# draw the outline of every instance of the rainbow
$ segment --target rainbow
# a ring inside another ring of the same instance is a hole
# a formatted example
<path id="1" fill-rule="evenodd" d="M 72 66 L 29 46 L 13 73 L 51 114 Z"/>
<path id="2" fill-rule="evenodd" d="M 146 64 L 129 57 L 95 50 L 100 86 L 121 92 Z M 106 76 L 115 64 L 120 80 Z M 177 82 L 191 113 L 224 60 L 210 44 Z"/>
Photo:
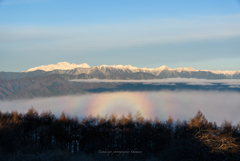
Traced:
<path id="1" fill-rule="evenodd" d="M 158 117 L 162 120 L 167 119 L 170 115 L 177 119 L 179 115 L 180 105 L 184 103 L 188 103 L 188 99 L 184 96 L 174 94 L 174 92 L 169 91 L 167 92 L 119 92 L 107 93 L 93 94 L 89 94 L 70 96 L 65 96 L 48 99 L 44 99 L 44 101 L 38 101 L 41 103 L 32 103 L 33 106 L 39 110 L 48 107 L 54 114 L 59 114 L 63 111 L 71 116 L 85 117 L 90 115 L 95 116 L 99 115 L 103 117 L 106 115 L 116 114 L 119 118 L 123 114 L 126 116 L 130 111 L 134 116 L 138 110 L 141 112 L 143 117 L 147 119 Z"/>
<path id="2" fill-rule="evenodd" d="M 213 121 L 217 120 L 220 124 L 224 118 L 235 121 L 237 124 L 237 111 L 239 108 L 239 101 L 236 101 L 240 94 L 231 92 L 214 92 L 184 91 L 162 91 L 154 92 L 150 92 L 121 92 L 90 94 L 76 95 L 45 98 L 39 98 L 26 100 L 6 101 L 0 102 L 1 111 L 4 112 L 15 110 L 25 113 L 32 106 L 39 112 L 51 110 L 58 117 L 63 111 L 70 116 L 76 116 L 80 118 L 91 115 L 96 117 L 98 113 L 102 118 L 106 115 L 117 114 L 118 118 L 123 114 L 126 116 L 130 111 L 134 116 L 138 110 L 140 111 L 145 119 L 153 119 L 157 116 L 161 120 L 166 120 L 170 115 L 175 119 L 188 119 L 197 113 L 198 109 L 207 114 L 206 117 L 212 118 Z M 228 102 L 234 102 L 231 108 L 235 111 L 234 115 L 231 113 L 229 114 L 225 107 Z M 217 110 L 218 115 L 215 114 Z"/>
<path id="3" fill-rule="evenodd" d="M 182 98 L 178 98 L 170 92 L 155 92 L 153 95 L 153 92 L 115 92 L 113 93 L 90 94 L 84 95 L 73 96 L 67 97 L 69 96 L 62 97 L 58 103 L 62 107 L 59 107 L 52 112 L 61 110 L 71 115 L 76 115 L 80 117 L 84 117 L 90 115 L 95 116 L 99 115 L 104 117 L 106 115 L 116 114 L 120 117 L 122 114 L 127 115 L 129 111 L 134 115 L 137 111 L 141 112 L 143 117 L 147 119 L 157 116 L 161 118 L 166 119 L 171 114 L 175 119 L 177 115 L 175 111 L 179 103 L 179 99 L 184 99 Z"/>
<path id="4" fill-rule="evenodd" d="M 124 92 L 119 92 L 117 93 L 108 93 L 96 94 L 92 95 L 92 99 L 90 99 L 86 107 L 86 111 L 85 115 L 90 115 L 88 114 L 96 115 L 98 114 L 102 116 L 103 115 L 109 114 L 113 113 L 118 115 L 125 114 L 125 115 L 129 112 L 133 113 L 133 114 L 137 112 L 135 111 L 139 111 L 142 113 L 143 117 L 147 118 L 151 117 L 154 113 L 153 108 L 153 103 L 150 99 L 146 97 L 144 93 L 141 93 L 137 92 L 133 94 L 134 93 Z"/>

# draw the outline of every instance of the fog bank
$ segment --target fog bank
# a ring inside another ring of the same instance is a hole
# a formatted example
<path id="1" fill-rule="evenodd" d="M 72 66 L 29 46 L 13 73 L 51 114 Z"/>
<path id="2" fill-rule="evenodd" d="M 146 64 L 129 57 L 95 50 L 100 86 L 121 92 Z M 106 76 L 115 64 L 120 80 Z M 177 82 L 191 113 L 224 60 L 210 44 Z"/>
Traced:
<path id="1" fill-rule="evenodd" d="M 168 78 L 164 79 L 160 79 L 138 80 L 119 80 L 101 79 L 78 79 L 68 80 L 71 81 L 76 82 L 93 83 L 93 82 L 98 83 L 141 83 L 145 84 L 162 85 L 160 84 L 169 85 L 175 85 L 175 83 L 184 83 L 188 85 L 215 85 L 218 83 L 222 85 L 230 85 L 231 88 L 240 88 L 240 80 L 238 79 L 218 79 L 214 80 L 208 79 L 204 79 L 186 78 Z"/>
<path id="2" fill-rule="evenodd" d="M 135 113 L 139 110 L 145 118 L 153 118 L 157 116 L 160 120 L 165 120 L 171 115 L 174 119 L 187 120 L 195 115 L 200 109 L 209 121 L 216 121 L 219 126 L 225 118 L 226 119 L 236 124 L 240 121 L 239 114 L 240 116 L 240 93 L 230 92 L 222 92 L 210 91 L 206 92 L 202 91 L 160 91 L 158 92 L 123 92 L 105 93 L 81 95 L 67 96 L 44 98 L 40 98 L 25 100 L 4 101 L 0 101 L 0 110 L 3 112 L 15 110 L 22 112 L 27 112 L 27 110 L 33 106 L 40 113 L 45 110 L 51 110 L 54 114 L 59 115 L 64 111 L 66 113 L 72 116 L 76 115 L 79 117 L 87 116 L 91 114 L 95 117 L 98 113 L 102 116 L 109 115 L 114 113 L 120 116 L 129 112 Z"/>

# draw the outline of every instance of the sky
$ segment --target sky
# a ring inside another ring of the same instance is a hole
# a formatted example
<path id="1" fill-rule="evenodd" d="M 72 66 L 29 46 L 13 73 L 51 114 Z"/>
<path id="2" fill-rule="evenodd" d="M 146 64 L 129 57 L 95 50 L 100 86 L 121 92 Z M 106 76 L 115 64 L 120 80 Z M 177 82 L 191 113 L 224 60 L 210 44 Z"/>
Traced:
<path id="1" fill-rule="evenodd" d="M 17 72 L 41 65 L 54 64 L 65 61 L 77 64 L 86 63 L 91 66 L 120 64 L 125 65 L 129 64 L 133 66 L 141 67 L 156 68 L 165 65 L 171 68 L 190 67 L 200 70 L 240 70 L 240 0 L 197 0 L 193 1 L 189 0 L 170 0 L 166 1 L 152 0 L 123 0 L 119 1 L 105 0 L 73 0 L 69 1 L 59 0 L 0 0 L 0 71 L 6 71 Z"/>

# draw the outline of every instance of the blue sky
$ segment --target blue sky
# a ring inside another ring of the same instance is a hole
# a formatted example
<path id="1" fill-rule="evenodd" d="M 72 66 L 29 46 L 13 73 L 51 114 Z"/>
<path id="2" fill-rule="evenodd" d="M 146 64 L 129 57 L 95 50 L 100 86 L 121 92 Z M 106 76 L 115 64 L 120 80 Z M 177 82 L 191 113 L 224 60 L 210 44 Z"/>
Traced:
<path id="1" fill-rule="evenodd" d="M 154 0 L 123 0 L 119 1 L 105 0 L 89 0 L 85 1 L 79 0 L 66 1 L 60 0 L 0 0 L 0 71 L 22 71 L 37 66 L 51 64 L 55 64 L 62 61 L 79 64 L 83 63 L 87 63 L 91 66 L 101 65 L 128 64 L 139 67 L 147 67 L 156 68 L 166 64 L 171 68 L 186 67 L 190 66 L 196 69 L 223 70 L 240 70 L 240 0 L 203 0 L 199 1 L 181 0 L 170 0 L 166 1 Z"/>

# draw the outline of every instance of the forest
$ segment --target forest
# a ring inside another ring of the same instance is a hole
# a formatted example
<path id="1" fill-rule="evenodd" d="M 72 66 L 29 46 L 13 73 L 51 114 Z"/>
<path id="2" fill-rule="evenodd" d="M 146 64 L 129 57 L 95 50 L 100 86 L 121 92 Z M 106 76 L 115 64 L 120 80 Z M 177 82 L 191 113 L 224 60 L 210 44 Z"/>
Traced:
<path id="1" fill-rule="evenodd" d="M 140 110 L 135 114 L 129 113 L 126 115 L 118 116 L 114 114 L 103 116 L 96 115 L 96 117 L 90 116 L 80 119 L 76 116 L 72 117 L 63 112 L 59 117 L 55 116 L 51 111 L 45 111 L 39 114 L 34 108 L 30 108 L 27 113 L 20 113 L 16 111 L 8 112 L 4 113 L 0 111 L 0 156 L 1 160 L 40 160 L 38 161 L 67 160 L 71 161 L 80 160 L 107 160 L 120 160 L 146 160 L 150 161 L 157 160 L 240 160 L 240 124 L 234 125 L 225 119 L 219 127 L 215 122 L 209 122 L 199 110 L 196 115 L 188 120 L 174 120 L 171 116 L 163 122 L 160 117 L 148 120 L 142 116 Z"/>

